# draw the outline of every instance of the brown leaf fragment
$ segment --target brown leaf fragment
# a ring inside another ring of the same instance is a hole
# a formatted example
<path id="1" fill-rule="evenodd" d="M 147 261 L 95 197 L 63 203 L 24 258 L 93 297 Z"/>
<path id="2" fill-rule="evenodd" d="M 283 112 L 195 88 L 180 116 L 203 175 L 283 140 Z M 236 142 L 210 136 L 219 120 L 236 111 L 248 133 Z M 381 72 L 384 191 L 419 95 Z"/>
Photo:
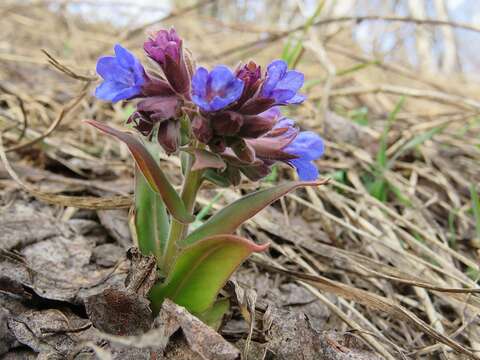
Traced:
<path id="1" fill-rule="evenodd" d="M 132 245 L 132 240 L 128 224 L 128 211 L 121 209 L 117 209 L 115 210 L 98 210 L 97 213 L 99 219 L 101 223 L 105 228 L 111 237 L 115 239 L 124 249 L 129 249 Z"/>
<path id="2" fill-rule="evenodd" d="M 154 256 L 143 256 L 137 248 L 131 248 L 127 253 L 127 257 L 131 263 L 128 275 L 125 281 L 125 287 L 117 288 L 109 288 L 100 293 L 94 294 L 86 299 L 86 310 L 88 315 L 95 327 L 109 334 L 120 335 L 137 335 L 146 332 L 151 328 L 153 317 L 148 301 L 146 297 L 156 280 L 156 262 Z"/>
<path id="3" fill-rule="evenodd" d="M 117 335 L 136 335 L 145 332 L 150 329 L 153 319 L 148 300 L 134 292 L 124 289 L 119 289 L 109 288 L 98 294 L 92 295 L 86 299 L 86 311 L 90 319 L 96 328 L 107 333 Z"/>
<path id="4" fill-rule="evenodd" d="M 200 356 L 197 352 L 193 351 L 187 341 L 184 337 L 179 337 L 174 340 L 170 341 L 166 348 L 164 356 L 165 360 L 199 360 L 204 358 Z"/>
<path id="5" fill-rule="evenodd" d="M 115 244 L 109 243 L 105 243 L 107 244 L 102 244 L 98 246 L 93 249 L 92 258 L 97 265 L 108 268 L 114 267 L 122 258 L 125 252 L 123 248 Z"/>
<path id="6" fill-rule="evenodd" d="M 2 356 L 1 359 L 4 360 L 19 360 L 17 359 L 26 360 L 38 360 L 38 354 L 28 349 L 20 348 L 15 348 L 10 351 Z"/>
<path id="7" fill-rule="evenodd" d="M 90 326 L 88 320 L 79 317 L 68 310 L 49 309 L 47 310 L 29 310 L 17 316 L 11 317 L 7 320 L 8 327 L 17 340 L 41 355 L 43 359 L 58 359 L 66 358 L 76 346 L 85 341 L 96 339 L 97 331 Z"/>
<path id="8" fill-rule="evenodd" d="M 0 217 L 0 249 L 8 250 L 23 247 L 36 242 L 55 236 L 62 234 L 62 228 L 55 222 L 50 221 L 50 218 L 46 216 L 38 214 L 20 213 L 14 210 L 15 211 L 8 211 Z M 20 207 L 17 211 L 23 211 Z"/>
<path id="9" fill-rule="evenodd" d="M 37 243 L 25 248 L 22 252 L 25 258 L 28 269 L 31 274 L 31 286 L 39 296 L 49 299 L 72 302 L 79 304 L 83 303 L 83 290 L 90 292 L 94 291 L 93 287 L 98 284 L 101 288 L 95 292 L 101 291 L 109 270 L 102 271 L 93 269 L 89 266 L 91 259 L 94 243 L 90 239 L 83 237 L 77 236 L 73 238 L 58 237 Z"/>
<path id="10" fill-rule="evenodd" d="M 238 349 L 228 342 L 218 333 L 191 314 L 185 309 L 175 304 L 171 301 L 167 299 L 163 304 L 160 313 L 154 322 L 158 325 L 161 324 L 169 330 L 164 334 L 170 337 L 177 329 L 181 329 L 191 350 L 197 354 L 199 359 L 226 360 L 240 359 L 240 353 Z"/>
<path id="11" fill-rule="evenodd" d="M 141 254 L 138 248 L 132 247 L 127 251 L 127 257 L 130 261 L 130 269 L 126 279 L 125 284 L 128 290 L 135 292 L 147 298 L 147 296 L 156 281 L 156 261 L 154 255 L 146 256 Z"/>
<path id="12" fill-rule="evenodd" d="M 325 360 L 349 360 L 353 359 L 358 360 L 380 360 L 381 358 L 370 350 L 366 346 L 359 338 L 350 333 L 343 333 L 332 331 L 324 332 L 320 338 L 320 347 Z"/>
<path id="13" fill-rule="evenodd" d="M 109 268 L 99 267 L 92 263 L 92 254 L 99 239 L 98 230 L 104 231 L 93 221 L 81 219 L 72 219 L 68 221 L 59 221 L 49 207 L 35 201 L 28 203 L 19 201 L 7 209 L 5 217 L 1 216 L 0 225 L 0 291 L 26 298 L 30 296 L 30 289 L 44 299 L 64 301 L 79 305 L 83 305 L 84 298 L 102 291 L 108 287 L 118 287 L 122 285 L 125 277 L 123 270 L 120 266 Z M 112 264 L 114 259 L 109 259 Z"/>
<path id="14" fill-rule="evenodd" d="M 9 294 L 18 296 L 22 298 L 29 299 L 31 298 L 31 294 L 26 291 L 21 283 L 9 277 L 0 275 L 0 292 L 7 293 Z"/>
<path id="15" fill-rule="evenodd" d="M 268 342 L 267 349 L 274 354 L 275 359 L 296 360 L 314 360 L 318 359 L 331 360 L 345 360 L 349 359 L 362 360 L 376 360 L 381 358 L 369 350 L 358 340 L 349 334 L 339 334 L 332 332 L 321 332 L 314 329 L 305 315 L 299 312 L 292 312 L 272 307 L 269 307 L 267 313 L 269 317 L 269 329 L 265 329 Z"/>
<path id="16" fill-rule="evenodd" d="M 6 309 L 0 306 L 0 356 L 8 351 L 9 351 L 15 340 L 7 325 L 7 321 L 10 315 L 10 312 Z"/>

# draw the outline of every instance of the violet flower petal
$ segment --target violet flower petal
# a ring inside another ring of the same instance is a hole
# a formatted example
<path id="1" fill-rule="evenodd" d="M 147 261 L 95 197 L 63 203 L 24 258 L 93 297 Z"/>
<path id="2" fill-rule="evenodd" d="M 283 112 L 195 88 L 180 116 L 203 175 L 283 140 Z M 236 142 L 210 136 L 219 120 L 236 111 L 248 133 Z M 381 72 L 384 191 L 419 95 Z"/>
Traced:
<path id="1" fill-rule="evenodd" d="M 217 111 L 225 108 L 237 100 L 242 94 L 244 87 L 244 82 L 236 77 L 228 67 L 220 65 L 213 69 L 210 73 L 203 67 L 199 67 L 192 78 L 192 101 L 204 111 L 209 112 Z"/>
<path id="2" fill-rule="evenodd" d="M 115 56 L 106 56 L 98 59 L 96 69 L 98 74 L 103 78 L 103 82 L 95 89 L 95 96 L 100 99 L 115 102 L 121 100 L 129 99 L 140 94 L 142 90 L 142 86 L 145 82 L 144 73 L 144 69 L 138 59 L 121 45 L 117 44 L 114 48 L 115 52 Z"/>
<path id="3" fill-rule="evenodd" d="M 303 86 L 304 80 L 304 75 L 300 72 L 293 70 L 288 70 L 287 63 L 282 60 L 276 60 L 268 65 L 267 69 L 266 78 L 261 90 L 261 96 L 267 98 L 274 98 L 277 105 L 296 104 L 300 103 L 306 98 L 302 95 L 298 94 L 299 89 Z"/>

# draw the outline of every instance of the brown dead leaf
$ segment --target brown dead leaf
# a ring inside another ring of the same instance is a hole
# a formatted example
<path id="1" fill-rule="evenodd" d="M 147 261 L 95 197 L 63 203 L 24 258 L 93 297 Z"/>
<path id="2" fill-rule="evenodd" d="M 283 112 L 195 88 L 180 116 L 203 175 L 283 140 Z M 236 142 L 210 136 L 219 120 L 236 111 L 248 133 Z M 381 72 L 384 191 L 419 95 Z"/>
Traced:
<path id="1" fill-rule="evenodd" d="M 163 324 L 170 324 L 169 327 L 171 330 L 175 328 L 181 329 L 191 349 L 199 355 L 201 359 L 224 360 L 232 360 L 240 358 L 240 351 L 224 339 L 219 334 L 192 315 L 182 307 L 179 306 L 167 299 L 164 303 L 161 312 L 156 320 Z"/>
<path id="2" fill-rule="evenodd" d="M 124 256 L 125 252 L 122 247 L 112 243 L 108 243 L 104 244 L 101 244 L 93 249 L 92 256 L 92 260 L 94 260 L 96 264 L 103 267 L 110 268 L 115 266 Z"/>
<path id="3" fill-rule="evenodd" d="M 15 348 L 10 351 L 2 356 L 2 360 L 16 360 L 20 359 L 25 360 L 38 360 L 38 354 L 28 349 L 20 348 Z"/>
<path id="4" fill-rule="evenodd" d="M 50 309 L 48 310 L 29 310 L 17 316 L 8 319 L 8 327 L 18 341 L 44 356 L 47 355 L 54 359 L 57 355 L 66 358 L 79 343 L 95 339 L 97 335 L 97 331 L 91 327 L 89 321 L 81 318 L 67 310 L 62 310 Z"/>
<path id="5" fill-rule="evenodd" d="M 10 314 L 10 312 L 6 309 L 2 307 L 0 307 L 0 356 L 8 351 L 11 347 L 15 340 L 15 339 L 8 328 L 7 321 Z"/>
<path id="6" fill-rule="evenodd" d="M 70 302 L 76 304 L 83 304 L 83 299 L 108 287 L 117 286 L 123 283 L 125 276 L 121 268 L 109 268 L 99 267 L 92 261 L 96 242 L 103 239 L 96 234 L 90 234 L 94 228 L 102 230 L 93 221 L 81 219 L 74 219 L 64 222 L 57 219 L 48 207 L 37 202 L 25 203 L 18 201 L 15 205 L 10 207 L 0 221 L 0 272 L 2 276 L 0 287 L 9 294 L 24 296 L 28 297 L 23 288 L 31 289 L 42 298 Z"/>
<path id="7" fill-rule="evenodd" d="M 129 249 L 132 245 L 132 240 L 128 223 L 128 211 L 121 209 L 115 210 L 97 210 L 97 214 L 101 223 L 107 231 L 124 249 Z"/>
<path id="8" fill-rule="evenodd" d="M 372 360 L 381 359 L 377 355 L 367 349 L 364 344 L 355 338 L 355 342 L 351 340 L 352 336 L 347 334 L 339 334 L 328 332 L 321 332 L 314 330 L 305 315 L 299 312 L 294 312 L 283 310 L 276 308 L 269 308 L 265 315 L 269 317 L 265 322 L 271 325 L 267 330 L 266 328 L 268 341 L 267 350 L 275 356 L 275 359 L 296 360 L 314 360 L 318 359 L 333 360 L 345 360 L 349 359 L 364 360 Z"/>
<path id="9" fill-rule="evenodd" d="M 154 256 L 143 256 L 137 248 L 131 248 L 127 254 L 131 264 L 124 286 L 120 288 L 109 288 L 97 294 L 92 295 L 86 299 L 86 310 L 89 317 L 93 324 L 100 330 L 110 334 L 119 335 L 135 335 L 143 333 L 149 330 L 152 326 L 153 318 L 148 299 L 146 297 L 156 280 L 156 262 Z"/>
<path id="10" fill-rule="evenodd" d="M 85 303 L 87 313 L 94 326 L 100 330 L 107 333 L 117 335 L 135 335 L 145 332 L 150 329 L 153 319 L 148 300 L 134 292 L 123 289 L 115 289 L 111 288 L 105 290 L 101 293 L 93 295 L 87 298 Z"/>

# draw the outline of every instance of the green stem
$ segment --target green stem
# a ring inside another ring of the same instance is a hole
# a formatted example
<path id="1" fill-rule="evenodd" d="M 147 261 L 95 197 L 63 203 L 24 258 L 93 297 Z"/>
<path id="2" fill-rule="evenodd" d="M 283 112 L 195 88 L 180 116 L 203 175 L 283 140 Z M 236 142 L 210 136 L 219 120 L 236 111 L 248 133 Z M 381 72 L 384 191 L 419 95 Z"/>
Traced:
<path id="1" fill-rule="evenodd" d="M 197 193 L 202 183 L 202 170 L 195 171 L 191 171 L 193 156 L 188 153 L 188 162 L 186 168 L 186 174 L 182 188 L 181 197 L 188 212 L 192 214 L 194 207 Z M 167 243 L 162 262 L 164 272 L 168 274 L 168 269 L 172 266 L 176 256 L 177 248 L 177 242 L 184 237 L 188 229 L 188 224 L 184 224 L 173 219 L 171 224 Z"/>

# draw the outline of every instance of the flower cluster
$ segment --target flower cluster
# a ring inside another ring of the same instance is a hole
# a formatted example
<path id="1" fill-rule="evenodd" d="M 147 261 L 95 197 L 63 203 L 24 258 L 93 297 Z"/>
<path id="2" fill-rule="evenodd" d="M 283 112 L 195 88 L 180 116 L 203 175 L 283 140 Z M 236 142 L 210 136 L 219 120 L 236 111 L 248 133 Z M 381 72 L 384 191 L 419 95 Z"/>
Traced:
<path id="1" fill-rule="evenodd" d="M 162 74 L 147 72 L 138 59 L 119 45 L 115 45 L 115 56 L 100 57 L 97 64 L 97 71 L 104 81 L 96 89 L 96 96 L 101 99 L 114 102 L 129 99 L 138 99 L 136 110 L 128 120 L 143 136 L 150 140 L 156 139 L 168 154 L 176 152 L 180 146 L 191 149 L 194 139 L 213 156 L 219 157 L 224 165 L 208 169 L 209 173 L 231 184 L 238 184 L 241 173 L 254 181 L 267 175 L 275 162 L 282 162 L 294 167 L 302 180 L 315 180 L 318 176 L 318 171 L 312 162 L 323 155 L 324 148 L 322 139 L 313 132 L 300 132 L 293 120 L 281 116 L 279 107 L 303 102 L 305 98 L 299 91 L 304 81 L 303 73 L 289 69 L 283 60 L 275 60 L 268 65 L 265 72 L 255 62 L 251 61 L 232 70 L 224 65 L 215 66 L 211 71 L 203 67 L 196 68 L 189 54 L 183 47 L 182 41 L 174 29 L 159 31 L 151 35 L 144 44 L 145 53 L 161 70 Z M 181 126 L 181 119 L 187 119 L 189 126 Z"/>

